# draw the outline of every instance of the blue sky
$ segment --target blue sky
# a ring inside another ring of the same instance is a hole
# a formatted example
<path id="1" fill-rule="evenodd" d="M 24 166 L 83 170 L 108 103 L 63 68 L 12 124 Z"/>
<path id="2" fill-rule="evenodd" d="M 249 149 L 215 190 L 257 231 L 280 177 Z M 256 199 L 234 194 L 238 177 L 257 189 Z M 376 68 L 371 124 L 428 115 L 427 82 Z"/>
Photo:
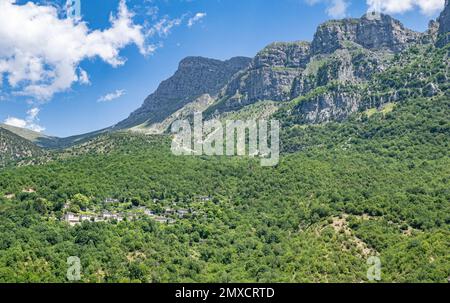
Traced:
<path id="1" fill-rule="evenodd" d="M 33 77 L 21 74 L 16 75 L 17 83 L 10 83 L 8 74 L 4 71 L 0 94 L 0 122 L 7 120 L 57 136 L 66 136 L 88 132 L 110 126 L 125 118 L 142 104 L 143 100 L 156 89 L 159 83 L 173 74 L 182 58 L 193 55 L 222 59 L 227 59 L 234 56 L 253 56 L 266 45 L 275 41 L 311 40 L 318 25 L 334 16 L 360 17 L 369 8 L 365 0 L 154 0 L 129 0 L 125 2 L 128 10 L 134 12 L 133 25 L 140 26 L 145 40 L 141 44 L 135 28 L 131 26 L 124 35 L 129 35 L 128 39 L 114 37 L 111 41 L 94 44 L 82 54 L 75 53 L 67 43 L 49 40 L 53 48 L 36 49 L 48 40 L 44 38 L 34 44 L 28 42 L 29 36 L 20 36 L 20 47 L 38 46 L 29 51 L 33 54 L 31 62 L 40 62 L 40 56 L 51 56 L 57 67 L 61 59 L 61 54 L 53 54 L 56 47 L 63 53 L 66 45 L 72 59 L 68 63 L 76 74 L 77 81 L 69 80 L 56 89 L 46 87 L 45 93 L 36 93 L 36 87 L 26 86 L 33 81 L 40 84 L 52 82 L 52 66 L 43 59 L 42 70 L 27 62 L 27 68 L 34 67 Z M 118 14 L 119 0 L 81 0 L 82 21 L 86 23 L 87 32 L 95 30 L 104 31 L 111 27 L 109 16 Z M 424 6 L 420 7 L 421 0 L 400 0 L 410 2 L 411 7 L 389 8 L 405 25 L 418 31 L 425 31 L 430 20 L 437 17 L 438 10 Z M 1 59 L 18 42 L 13 39 L 5 46 L 0 38 L 0 75 L 2 71 Z M 102 53 L 101 43 L 111 46 L 119 53 L 115 56 Z M 40 5 L 62 5 L 66 1 L 60 0 L 34 1 Z M 20 6 L 29 1 L 0 0 L 0 4 L 5 1 L 14 6 Z M 77 38 L 77 31 L 61 26 L 61 31 L 68 30 Z M 63 11 L 59 11 L 57 17 L 65 18 Z M 16 62 L 9 62 L 11 66 L 23 66 Z M 9 33 L 0 29 L 0 37 Z M 71 70 L 65 70 L 63 75 L 70 75 Z M 114 31 L 117 36 L 123 35 L 121 31 Z M 47 76 L 47 82 L 37 78 Z M 110 37 L 105 35 L 100 42 Z M 38 11 L 30 8 L 30 12 Z M 436 0 L 439 6 L 441 0 Z"/>

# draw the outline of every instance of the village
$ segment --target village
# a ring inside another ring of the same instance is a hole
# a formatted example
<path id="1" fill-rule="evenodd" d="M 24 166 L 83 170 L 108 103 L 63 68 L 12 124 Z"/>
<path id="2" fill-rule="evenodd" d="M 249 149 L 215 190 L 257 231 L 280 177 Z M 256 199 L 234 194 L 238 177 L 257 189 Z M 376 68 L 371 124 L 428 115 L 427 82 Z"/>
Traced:
<path id="1" fill-rule="evenodd" d="M 150 210 L 151 202 L 147 205 L 137 205 L 114 198 L 107 198 L 98 203 L 89 203 L 85 208 L 73 207 L 77 204 L 72 201 L 67 201 L 62 208 L 62 215 L 59 220 L 66 222 L 71 226 L 75 226 L 85 222 L 117 222 L 138 220 L 144 217 L 152 218 L 156 223 L 165 224 L 174 224 L 178 220 L 198 216 L 198 211 L 185 205 L 181 206 L 175 202 L 171 202 L 169 207 L 167 203 L 153 198 L 153 205 L 157 206 Z M 211 196 L 203 196 L 199 195 L 192 200 L 202 204 L 213 200 Z M 21 191 L 22 193 L 35 194 L 36 190 L 32 188 L 26 188 Z M 10 200 L 16 197 L 16 193 L 6 193 L 4 197 Z M 81 198 L 89 200 L 86 196 Z"/>
<path id="2" fill-rule="evenodd" d="M 153 210 L 151 210 L 144 206 L 134 206 L 130 209 L 125 211 L 115 211 L 103 209 L 96 211 L 88 209 L 82 212 L 74 212 L 70 211 L 70 203 L 66 203 L 63 210 L 64 214 L 62 220 L 66 222 L 71 226 L 78 225 L 85 221 L 92 222 L 116 222 L 136 220 L 146 216 L 161 224 L 173 224 L 177 222 L 177 219 L 182 219 L 190 216 L 194 216 L 198 213 L 192 209 L 180 208 L 165 208 L 163 211 L 158 213 Z M 108 198 L 103 201 L 105 205 L 116 203 L 120 203 L 118 199 Z M 200 196 L 198 199 L 203 202 L 211 201 L 211 197 L 207 196 Z M 156 199 L 152 202 L 157 202 Z"/>

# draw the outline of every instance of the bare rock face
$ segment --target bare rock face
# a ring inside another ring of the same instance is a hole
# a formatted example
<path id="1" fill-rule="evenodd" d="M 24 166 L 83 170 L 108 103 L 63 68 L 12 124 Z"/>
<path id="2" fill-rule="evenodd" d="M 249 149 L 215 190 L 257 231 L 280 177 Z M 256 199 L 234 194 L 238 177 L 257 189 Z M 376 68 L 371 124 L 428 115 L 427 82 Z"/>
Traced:
<path id="1" fill-rule="evenodd" d="M 208 95 L 215 101 L 206 111 L 207 115 L 238 110 L 245 106 L 261 101 L 286 102 L 302 96 L 306 96 L 324 87 L 334 87 L 308 98 L 295 111 L 306 123 L 321 123 L 332 119 L 340 120 L 357 110 L 362 97 L 356 91 L 346 91 L 345 87 L 368 83 L 374 75 L 387 69 L 394 57 L 411 46 L 422 44 L 433 44 L 437 41 L 443 43 L 448 42 L 449 20 L 449 0 L 447 0 L 445 9 L 438 20 L 430 23 L 429 30 L 425 33 L 418 33 L 404 27 L 401 22 L 386 15 L 382 15 L 377 19 L 364 17 L 357 19 L 332 20 L 319 26 L 311 43 L 303 42 L 273 43 L 262 50 L 253 59 L 238 57 L 227 61 L 223 61 L 194 57 L 184 59 L 173 77 L 161 83 L 157 91 L 148 97 L 141 108 L 131 114 L 129 118 L 116 125 L 118 129 L 162 124 L 166 119 L 203 95 Z M 432 95 L 438 92 L 433 85 L 426 88 L 428 94 Z"/>
<path id="2" fill-rule="evenodd" d="M 450 1 L 448 0 L 446 0 L 444 11 L 441 14 L 438 20 L 439 24 L 439 33 L 441 34 L 445 34 L 449 32 L 450 32 Z"/>
<path id="3" fill-rule="evenodd" d="M 291 43 L 274 43 L 268 46 L 257 54 L 253 61 L 252 66 L 253 68 L 270 67 L 301 68 L 304 68 L 309 61 L 310 53 L 310 43 L 306 42 L 295 42 Z"/>
<path id="4" fill-rule="evenodd" d="M 428 29 L 425 33 L 422 40 L 422 44 L 432 44 L 436 43 L 438 36 L 439 28 L 439 24 L 437 21 L 433 20 L 432 19 L 429 23 Z"/>
<path id="5" fill-rule="evenodd" d="M 281 102 L 288 101 L 305 94 L 318 87 L 326 85 L 334 81 L 350 83 L 358 83 L 366 81 L 376 72 L 382 71 L 385 67 L 387 54 L 398 53 L 412 45 L 421 42 L 423 34 L 417 33 L 404 27 L 400 22 L 386 15 L 381 15 L 380 20 L 369 20 L 368 18 L 335 20 L 324 23 L 317 30 L 312 44 L 306 42 L 276 43 L 270 45 L 257 54 L 248 70 L 239 73 L 224 90 L 220 97 L 220 104 L 216 107 L 220 111 L 231 111 L 262 100 L 268 100 Z"/>
<path id="6" fill-rule="evenodd" d="M 347 19 L 330 21 L 319 26 L 312 43 L 312 58 L 309 66 L 316 66 L 312 70 L 308 67 L 298 80 L 293 90 L 293 95 L 302 96 L 307 95 L 313 89 L 319 87 L 329 87 L 321 93 L 311 95 L 300 102 L 294 111 L 300 123 L 322 123 L 332 120 L 339 121 L 344 119 L 358 110 L 364 97 L 357 89 L 347 89 L 354 84 L 365 83 L 369 81 L 374 74 L 381 72 L 387 68 L 391 57 L 416 44 L 423 43 L 425 35 L 405 28 L 400 22 L 386 15 L 381 15 L 380 19 L 369 19 L 365 16 L 359 19 Z M 332 83 L 340 83 L 331 88 Z"/>
<path id="7" fill-rule="evenodd" d="M 351 42 L 356 43 L 367 49 L 374 50 L 388 50 L 394 52 L 400 52 L 412 44 L 417 42 L 421 39 L 421 34 L 408 29 L 403 26 L 401 22 L 387 15 L 381 15 L 381 19 L 369 19 L 364 16 L 359 19 L 347 19 L 330 21 L 320 25 L 315 35 L 312 45 L 313 54 L 329 54 L 339 49 L 344 48 L 347 42 Z"/>
<path id="8" fill-rule="evenodd" d="M 313 124 L 317 124 L 330 121 L 330 120 L 339 121 L 343 120 L 351 114 L 358 111 L 362 96 L 356 92 L 345 91 L 337 89 L 335 90 L 314 96 L 302 101 L 295 109 L 295 114 L 299 116 L 299 122 Z"/>
<path id="9" fill-rule="evenodd" d="M 144 123 L 148 125 L 161 122 L 166 118 L 187 104 L 206 94 L 213 96 L 217 95 L 221 89 L 229 82 L 234 74 L 241 70 L 245 69 L 251 62 L 251 58 L 240 57 L 236 57 L 226 61 L 223 61 L 198 57 L 189 57 L 184 59 L 180 62 L 179 67 L 175 74 L 167 80 L 162 82 L 156 91 L 147 98 L 141 108 L 132 113 L 129 118 L 117 124 L 115 128 L 121 129 L 133 127 Z"/>
<path id="10" fill-rule="evenodd" d="M 309 61 L 310 53 L 310 45 L 306 42 L 294 42 L 292 43 L 275 43 L 268 46 L 257 54 L 248 69 L 238 74 L 225 89 L 223 96 L 227 99 L 224 105 L 229 109 L 240 107 L 253 103 L 260 100 L 286 101 L 291 99 L 291 91 L 295 78 L 301 74 Z"/>
<path id="11" fill-rule="evenodd" d="M 374 73 L 383 71 L 386 67 L 388 59 L 384 53 L 380 53 L 367 50 L 356 44 L 351 46 L 347 44 L 346 48 L 336 50 L 333 54 L 327 55 L 318 55 L 313 57 L 305 70 L 295 82 L 292 91 L 292 97 L 303 95 L 318 87 L 326 85 L 336 81 L 343 83 L 348 83 L 352 84 L 365 82 L 369 80 Z"/>
<path id="12" fill-rule="evenodd" d="M 439 26 L 439 30 L 438 33 L 440 37 L 439 36 L 438 42 L 438 46 L 444 46 L 448 43 L 450 43 L 450 1 L 446 0 L 444 11 L 443 11 L 438 19 Z"/>

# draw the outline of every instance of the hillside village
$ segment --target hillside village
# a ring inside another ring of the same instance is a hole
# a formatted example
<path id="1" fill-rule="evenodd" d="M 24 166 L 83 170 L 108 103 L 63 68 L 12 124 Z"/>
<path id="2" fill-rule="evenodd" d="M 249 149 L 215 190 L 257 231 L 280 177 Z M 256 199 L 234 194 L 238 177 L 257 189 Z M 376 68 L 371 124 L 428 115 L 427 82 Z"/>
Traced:
<path id="1" fill-rule="evenodd" d="M 115 204 L 114 210 L 109 210 L 105 208 L 87 209 L 85 211 L 75 212 L 71 211 L 71 203 L 69 202 L 64 205 L 62 220 L 73 226 L 80 224 L 85 221 L 92 222 L 117 222 L 135 220 L 144 217 L 148 217 L 161 224 L 173 224 L 177 222 L 177 219 L 181 219 L 194 216 L 198 213 L 191 208 L 188 209 L 177 207 L 175 202 L 173 202 L 174 208 L 168 207 L 159 212 L 152 210 L 145 206 L 134 206 L 130 209 L 119 211 L 121 202 L 117 199 L 109 198 L 105 198 L 103 205 L 110 205 Z M 211 200 L 211 198 L 206 196 L 201 196 L 196 199 L 202 202 L 207 202 Z M 158 199 L 154 199 L 152 203 L 158 203 Z"/>
<path id="2" fill-rule="evenodd" d="M 133 221 L 145 217 L 150 218 L 156 222 L 162 224 L 174 224 L 178 220 L 197 216 L 199 212 L 191 207 L 182 207 L 176 202 L 172 202 L 170 207 L 163 201 L 156 199 L 152 199 L 152 204 L 156 206 L 152 210 L 150 207 L 141 205 L 136 206 L 131 203 L 122 201 L 115 198 L 106 198 L 99 204 L 92 203 L 88 198 L 78 193 L 71 201 L 67 201 L 61 210 L 62 214 L 59 219 L 67 223 L 72 227 L 80 224 L 84 222 L 112 222 Z M 213 200 L 210 196 L 198 196 L 193 200 L 199 203 L 205 203 Z M 22 194 L 36 194 L 36 190 L 32 188 L 26 188 L 21 191 Z M 10 200 L 16 198 L 16 194 L 12 193 L 5 193 L 4 198 Z M 81 208 L 79 207 L 80 201 L 87 204 Z"/>
<path id="3" fill-rule="evenodd" d="M 414 32 L 386 14 L 377 21 L 366 17 L 327 21 L 318 27 L 312 42 L 276 42 L 260 51 L 253 59 L 238 57 L 225 61 L 194 57 L 184 58 L 175 74 L 160 85 L 130 117 L 107 129 L 66 138 L 42 137 L 12 129 L 0 131 L 0 283 L 206 283 L 379 283 L 449 283 L 450 195 L 450 119 L 450 0 L 445 0 L 445 9 L 425 33 Z M 183 119 L 199 108 L 203 108 L 205 118 L 219 121 L 264 119 L 281 121 L 280 160 L 277 166 L 266 168 L 250 157 L 212 156 L 179 157 L 172 153 L 171 118 Z M 79 258 L 81 271 L 77 282 L 68 278 L 69 257 Z M 161 129 L 161 135 L 146 132 L 148 127 Z M 379 272 L 378 278 L 370 277 L 370 272 Z"/>

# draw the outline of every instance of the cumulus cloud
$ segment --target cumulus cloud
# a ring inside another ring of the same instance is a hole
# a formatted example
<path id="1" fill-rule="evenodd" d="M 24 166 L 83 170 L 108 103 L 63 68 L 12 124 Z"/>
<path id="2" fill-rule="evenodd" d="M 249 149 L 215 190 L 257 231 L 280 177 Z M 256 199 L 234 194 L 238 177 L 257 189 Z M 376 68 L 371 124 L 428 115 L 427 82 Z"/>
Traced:
<path id="1" fill-rule="evenodd" d="M 189 22 L 187 23 L 188 27 L 192 27 L 194 24 L 202 19 L 207 16 L 207 14 L 203 12 L 198 12 L 200 13 L 197 13 L 187 21 Z"/>
<path id="2" fill-rule="evenodd" d="M 117 90 L 113 92 L 107 94 L 103 96 L 98 99 L 98 102 L 109 102 L 119 98 L 125 94 L 125 90 L 121 89 L 122 90 Z"/>
<path id="3" fill-rule="evenodd" d="M 38 116 L 40 109 L 36 107 L 34 107 L 27 111 L 27 115 L 25 119 L 21 119 L 16 117 L 8 117 L 4 122 L 4 124 L 16 127 L 22 128 L 26 128 L 32 130 L 36 132 L 41 132 L 45 131 L 45 128 L 39 125 L 39 121 Z"/>
<path id="4" fill-rule="evenodd" d="M 429 16 L 435 14 L 443 9 L 445 4 L 445 0 L 367 0 L 367 3 L 371 9 L 379 9 L 383 12 L 390 14 L 399 13 L 403 13 L 414 9 L 419 8 L 422 13 Z"/>
<path id="5" fill-rule="evenodd" d="M 306 0 L 306 2 L 310 5 L 315 5 L 320 3 L 324 3 L 327 5 L 326 12 L 330 17 L 337 18 L 341 18 L 346 16 L 347 14 L 347 10 L 350 4 L 348 0 Z"/>
<path id="6" fill-rule="evenodd" d="M 116 68 L 125 63 L 125 59 L 120 57 L 120 50 L 126 46 L 132 44 L 136 45 L 143 55 L 151 53 L 155 48 L 147 45 L 143 26 L 133 23 L 133 14 L 128 10 L 125 0 L 120 1 L 117 16 L 110 15 L 111 26 L 104 30 L 91 30 L 85 22 L 80 22 L 70 19 L 60 19 L 56 7 L 35 4 L 31 2 L 21 5 L 17 4 L 15 0 L 0 0 L 0 76 L 5 78 L 15 94 L 29 96 L 43 100 L 49 100 L 55 93 L 65 91 L 76 82 L 83 84 L 89 83 L 89 78 L 87 72 L 77 67 L 83 60 L 97 57 Z"/>

